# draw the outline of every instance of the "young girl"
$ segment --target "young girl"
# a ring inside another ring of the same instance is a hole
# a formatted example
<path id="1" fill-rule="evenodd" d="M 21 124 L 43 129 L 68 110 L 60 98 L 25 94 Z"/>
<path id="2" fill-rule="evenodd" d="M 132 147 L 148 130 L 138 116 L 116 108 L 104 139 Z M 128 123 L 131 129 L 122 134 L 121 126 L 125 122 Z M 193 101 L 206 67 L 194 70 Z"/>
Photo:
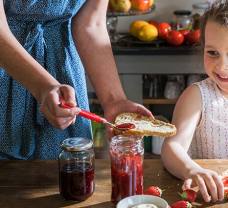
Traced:
<path id="1" fill-rule="evenodd" d="M 223 200 L 224 196 L 224 188 L 221 179 L 217 173 L 211 170 L 205 169 L 201 167 L 191 159 L 200 158 L 205 159 L 228 158 L 228 0 L 216 0 L 205 13 L 202 19 L 202 29 L 201 31 L 204 50 L 204 65 L 207 76 L 208 75 L 207 79 L 192 85 L 186 89 L 179 99 L 175 107 L 173 118 L 173 122 L 176 126 L 178 131 L 174 137 L 166 139 L 163 145 L 162 152 L 162 159 L 166 168 L 174 175 L 184 180 L 183 189 L 187 189 L 194 185 L 197 185 L 203 197 L 206 202 L 212 201 Z"/>

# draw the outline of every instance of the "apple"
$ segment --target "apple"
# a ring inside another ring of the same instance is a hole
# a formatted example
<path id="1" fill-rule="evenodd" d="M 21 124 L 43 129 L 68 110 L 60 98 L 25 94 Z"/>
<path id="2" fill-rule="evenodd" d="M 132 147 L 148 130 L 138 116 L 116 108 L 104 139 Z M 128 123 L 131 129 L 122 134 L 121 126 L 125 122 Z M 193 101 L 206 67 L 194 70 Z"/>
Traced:
<path id="1" fill-rule="evenodd" d="M 153 3 L 154 5 L 154 0 L 149 0 L 149 7 L 152 7 Z"/>
<path id="2" fill-rule="evenodd" d="M 131 1 L 129 0 L 109 0 L 109 4 L 112 11 L 119 12 L 128 12 L 131 8 Z"/>
<path id="3" fill-rule="evenodd" d="M 151 4 L 150 0 L 131 0 L 132 7 L 134 10 L 141 11 L 145 11 L 149 9 L 150 7 L 150 2 Z"/>

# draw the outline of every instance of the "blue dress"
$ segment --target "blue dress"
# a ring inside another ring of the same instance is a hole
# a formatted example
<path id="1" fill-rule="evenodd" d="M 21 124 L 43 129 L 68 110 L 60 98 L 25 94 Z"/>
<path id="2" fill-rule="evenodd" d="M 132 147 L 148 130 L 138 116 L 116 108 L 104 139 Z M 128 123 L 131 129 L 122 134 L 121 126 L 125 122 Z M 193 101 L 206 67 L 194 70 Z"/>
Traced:
<path id="1" fill-rule="evenodd" d="M 76 100 L 79 107 L 88 110 L 88 101 L 84 69 L 77 51 L 77 45 L 75 48 L 71 32 L 71 24 L 72 18 L 78 12 L 85 2 L 85 0 L 28 0 L 24 1 L 20 0 L 10 1 L 6 0 L 4 6 L 8 23 L 12 32 L 17 39 L 30 54 L 54 77 L 62 84 L 68 84 L 75 88 L 76 96 Z M 82 137 L 91 138 L 91 122 L 78 116 L 75 124 L 64 130 L 57 129 L 51 126 L 39 110 L 39 105 L 30 93 L 19 83 L 11 78 L 4 70 L 0 68 L 0 159 L 57 159 L 60 150 L 60 146 L 61 141 L 69 137 L 74 137 L 78 136 Z"/>

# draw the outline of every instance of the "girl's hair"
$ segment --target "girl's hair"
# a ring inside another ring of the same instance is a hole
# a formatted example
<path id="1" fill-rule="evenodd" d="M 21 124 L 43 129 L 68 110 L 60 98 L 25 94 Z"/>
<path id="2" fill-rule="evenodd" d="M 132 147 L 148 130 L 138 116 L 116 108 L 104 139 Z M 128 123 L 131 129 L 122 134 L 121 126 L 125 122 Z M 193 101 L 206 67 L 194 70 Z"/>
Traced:
<path id="1" fill-rule="evenodd" d="M 205 39 L 205 28 L 208 21 L 213 21 L 221 25 L 221 26 L 228 27 L 228 0 L 214 0 L 213 2 L 205 12 L 201 19 L 201 40 L 204 47 Z"/>

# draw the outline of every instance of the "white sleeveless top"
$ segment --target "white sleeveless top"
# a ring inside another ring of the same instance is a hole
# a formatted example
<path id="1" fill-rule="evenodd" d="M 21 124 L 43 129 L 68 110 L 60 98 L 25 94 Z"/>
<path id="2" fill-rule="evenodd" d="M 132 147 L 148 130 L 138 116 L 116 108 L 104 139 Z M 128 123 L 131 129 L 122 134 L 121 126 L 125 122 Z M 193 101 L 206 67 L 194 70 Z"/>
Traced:
<path id="1" fill-rule="evenodd" d="M 196 129 L 194 137 L 189 150 L 189 155 L 194 159 L 202 158 L 203 159 L 222 159 L 220 158 L 228 159 L 228 99 L 223 96 L 220 91 L 216 84 L 209 78 L 208 78 L 200 82 L 195 83 L 199 88 L 201 93 L 202 103 L 202 116 L 199 124 Z"/>

